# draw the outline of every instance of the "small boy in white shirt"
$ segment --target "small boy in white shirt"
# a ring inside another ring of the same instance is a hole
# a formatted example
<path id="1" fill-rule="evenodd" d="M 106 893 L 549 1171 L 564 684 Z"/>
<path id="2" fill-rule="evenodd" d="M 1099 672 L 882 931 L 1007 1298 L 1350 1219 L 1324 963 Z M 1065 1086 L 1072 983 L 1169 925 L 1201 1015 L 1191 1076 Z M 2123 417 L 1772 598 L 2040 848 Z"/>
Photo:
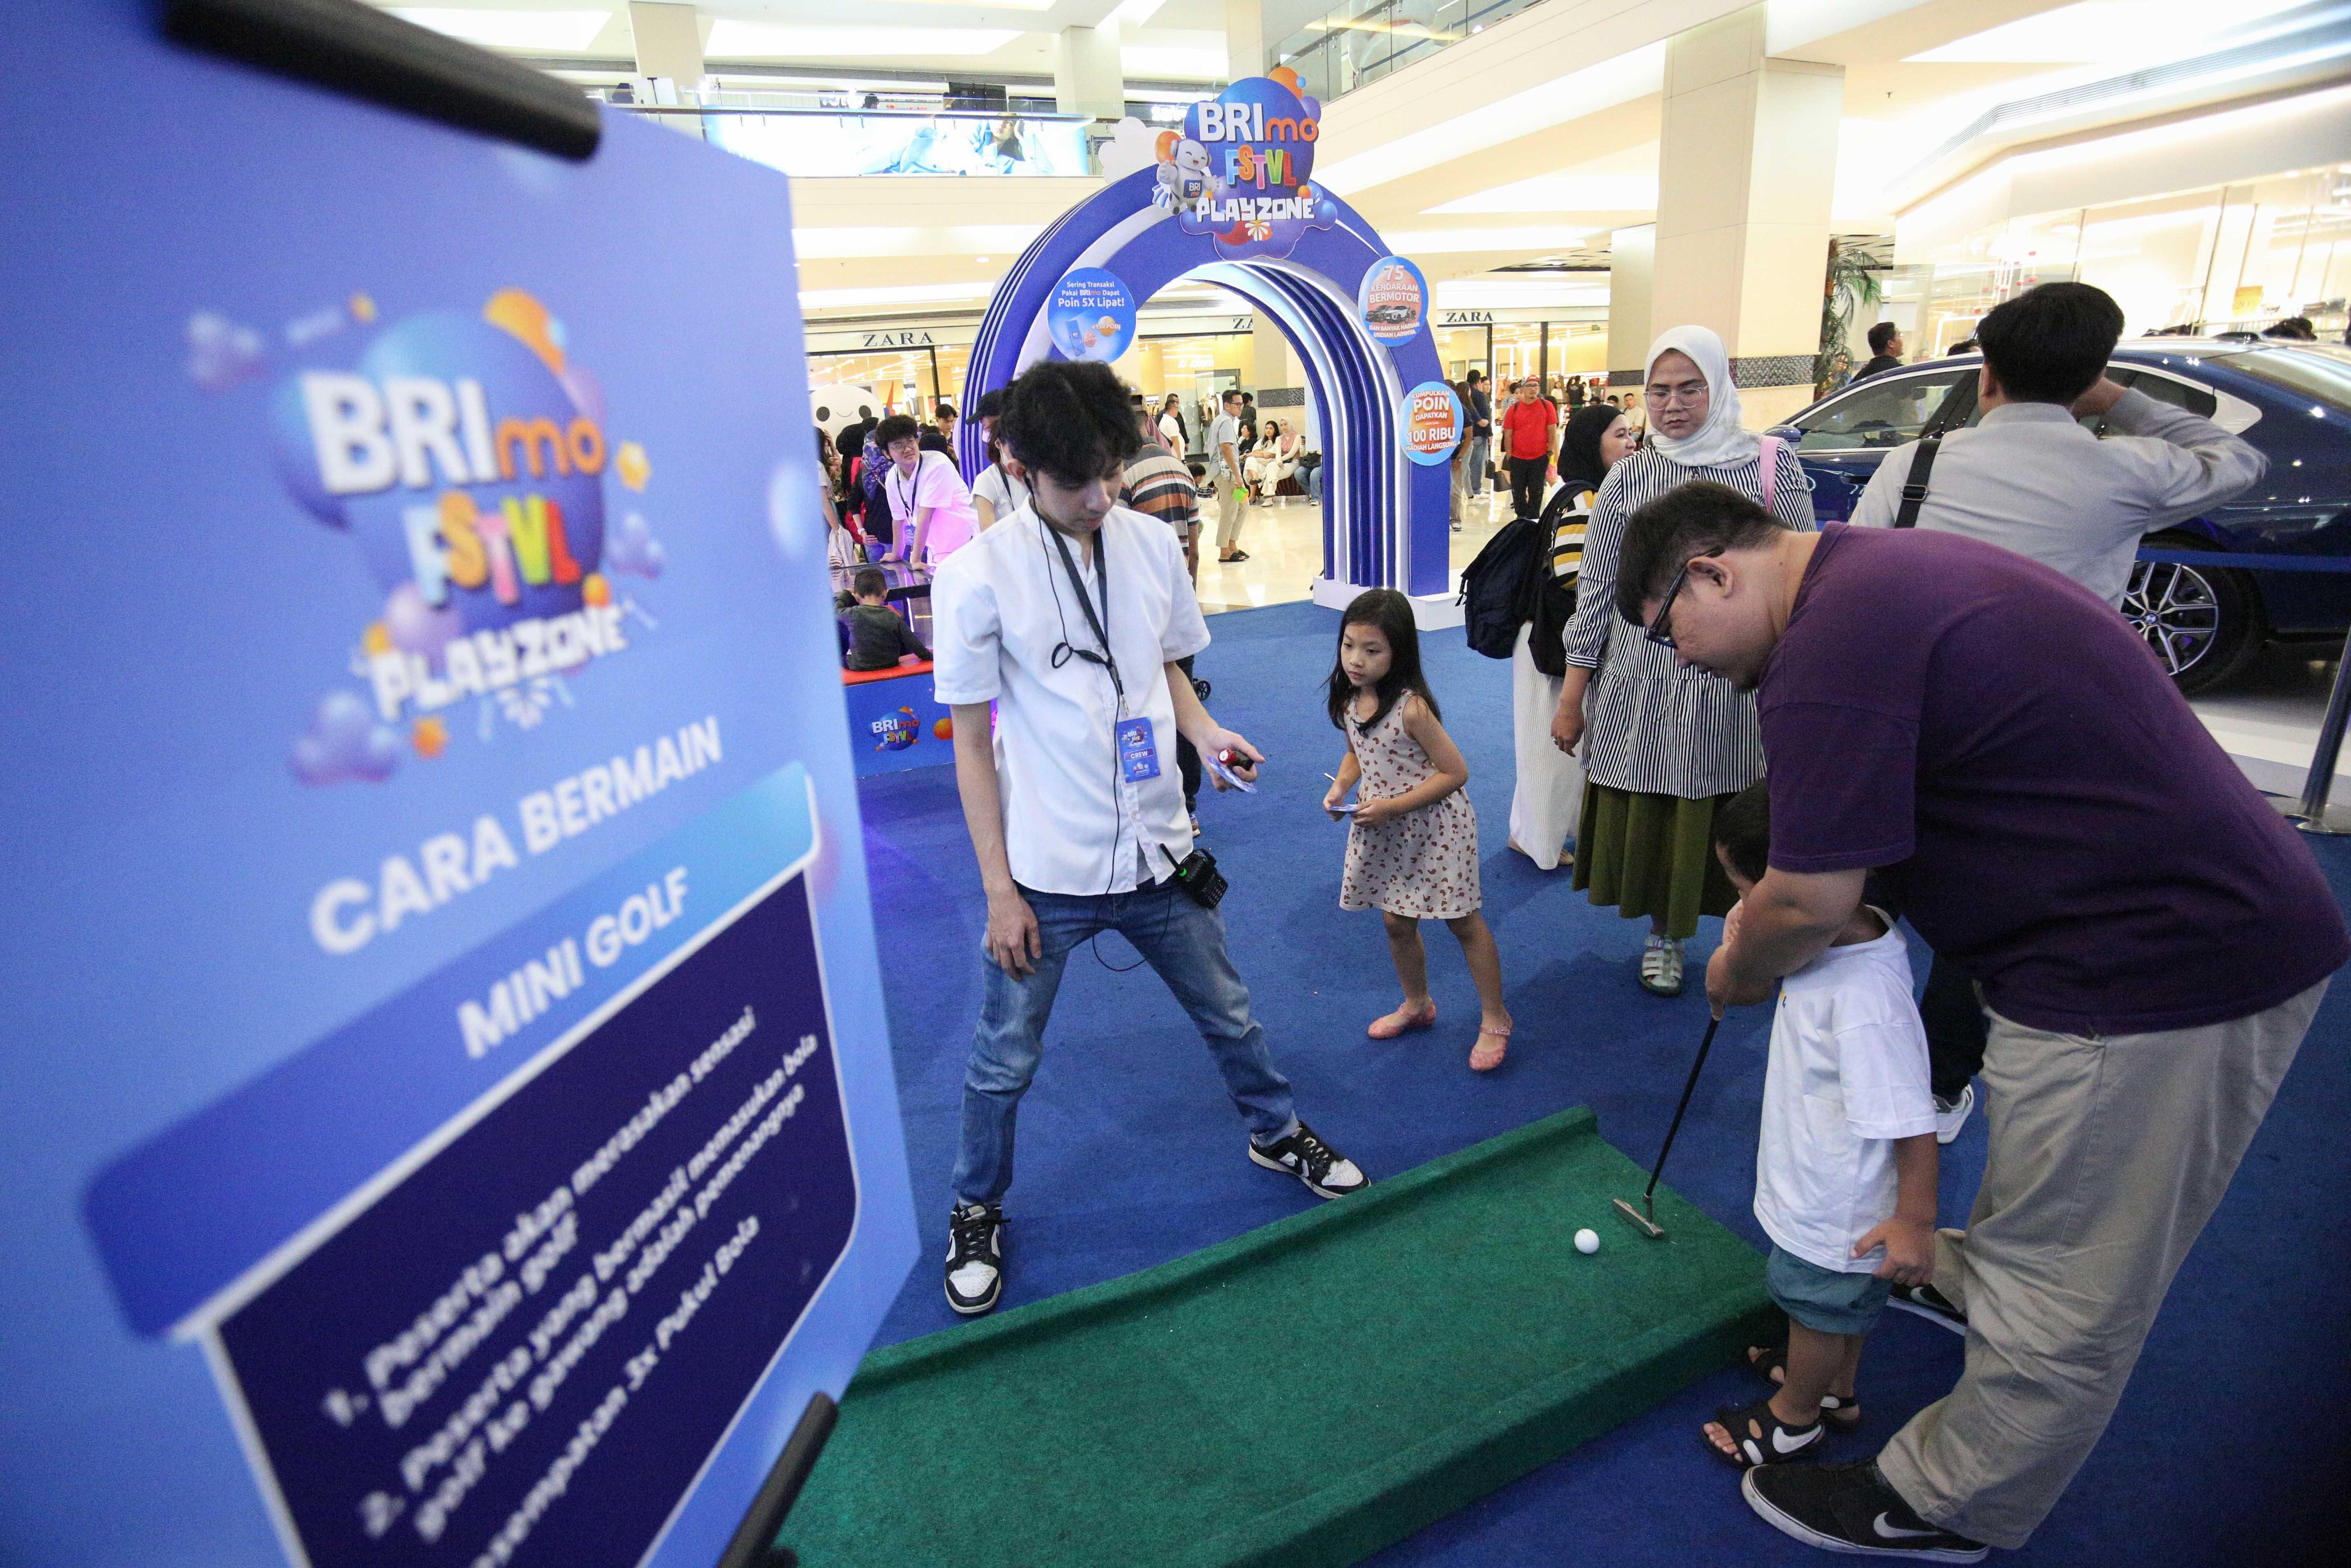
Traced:
<path id="1" fill-rule="evenodd" d="M 1766 1267 L 1766 1286 L 1791 1320 L 1786 1349 L 1749 1348 L 1749 1360 L 1777 1391 L 1746 1407 L 1722 1406 L 1702 1431 L 1711 1451 L 1741 1469 L 1812 1454 L 1831 1427 L 1848 1431 L 1859 1422 L 1855 1379 L 1864 1337 L 1882 1312 L 1893 1286 L 1926 1283 L 1934 1262 L 1938 1154 L 1926 1038 L 1916 1005 L 1906 940 L 1883 913 L 1865 904 L 1818 958 L 1785 978 L 1776 1009 L 1764 1090 L 1754 1213 L 1773 1244 Z M 1768 869 L 1770 812 L 1767 784 L 1759 781 L 1715 813 L 1715 852 L 1743 899 Z"/>

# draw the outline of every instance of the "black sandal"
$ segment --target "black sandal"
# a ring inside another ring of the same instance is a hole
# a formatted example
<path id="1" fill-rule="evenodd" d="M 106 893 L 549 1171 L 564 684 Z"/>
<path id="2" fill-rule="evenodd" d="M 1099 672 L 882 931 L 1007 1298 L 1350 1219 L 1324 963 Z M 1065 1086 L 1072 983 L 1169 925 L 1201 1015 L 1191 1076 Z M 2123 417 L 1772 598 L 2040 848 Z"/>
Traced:
<path id="1" fill-rule="evenodd" d="M 1831 1428 L 1841 1433 L 1850 1433 L 1858 1427 L 1863 1420 L 1857 1394 L 1847 1397 L 1825 1393 L 1820 1401 L 1823 1418 Z M 1786 1345 L 1770 1347 L 1761 1356 L 1750 1357 L 1749 1365 L 1775 1390 L 1783 1386 Z M 1781 1371 L 1782 1378 L 1771 1377 L 1774 1371 Z"/>
<path id="2" fill-rule="evenodd" d="M 1792 1427 L 1781 1421 L 1771 1408 L 1769 1396 L 1745 1407 L 1719 1406 L 1714 1418 L 1730 1436 L 1739 1452 L 1727 1454 L 1701 1427 L 1699 1438 L 1710 1454 L 1739 1469 L 1787 1462 L 1808 1455 L 1827 1437 L 1827 1429 L 1821 1419 L 1802 1427 Z M 1760 1435 L 1750 1428 L 1760 1428 Z"/>

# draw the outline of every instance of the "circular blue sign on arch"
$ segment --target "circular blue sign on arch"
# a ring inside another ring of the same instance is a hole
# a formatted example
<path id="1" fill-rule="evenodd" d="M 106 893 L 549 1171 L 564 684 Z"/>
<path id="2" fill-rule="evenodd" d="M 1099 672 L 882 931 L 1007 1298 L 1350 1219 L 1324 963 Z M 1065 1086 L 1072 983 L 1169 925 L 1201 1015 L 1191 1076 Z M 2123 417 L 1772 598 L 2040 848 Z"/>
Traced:
<path id="1" fill-rule="evenodd" d="M 1109 361 L 1118 359 L 1135 341 L 1136 301 L 1125 282 L 1118 275 L 1100 267 L 1077 267 L 1065 274 L 1054 287 L 1046 309 L 1048 332 L 1055 347 L 1068 359 Z"/>
<path id="2" fill-rule="evenodd" d="M 1432 380 L 1414 386 L 1405 396 L 1400 422 L 1399 436 L 1406 456 L 1415 464 L 1430 467 L 1448 462 L 1461 439 L 1464 426 L 1464 410 L 1460 398 L 1452 386 L 1442 381 Z"/>
<path id="3" fill-rule="evenodd" d="M 1359 310 L 1365 328 L 1375 340 L 1390 344 L 1409 340 L 1421 330 L 1427 315 L 1428 291 L 1424 276 L 1411 260 L 1393 254 L 1377 259 L 1366 269 L 1359 287 Z"/>

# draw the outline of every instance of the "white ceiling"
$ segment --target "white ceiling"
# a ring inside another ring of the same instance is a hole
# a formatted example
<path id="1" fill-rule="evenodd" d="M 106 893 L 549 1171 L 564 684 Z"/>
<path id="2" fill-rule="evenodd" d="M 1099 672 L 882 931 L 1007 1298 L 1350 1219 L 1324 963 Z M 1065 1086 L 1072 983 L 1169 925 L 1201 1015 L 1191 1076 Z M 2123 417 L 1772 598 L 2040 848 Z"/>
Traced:
<path id="1" fill-rule="evenodd" d="M 1559 256 L 1605 253 L 1611 230 L 1655 217 L 1663 37 L 1737 6 L 1743 0 L 1547 0 L 1414 67 L 1332 101 L 1317 172 L 1437 282 L 1488 289 L 1541 287 L 1492 270 Z M 2252 36 L 2303 0 L 1769 0 L 1768 47 L 1775 53 L 1841 66 L 1846 75 L 1834 220 L 1840 233 L 1890 234 L 1887 186 L 1983 110 L 1998 103 L 2205 51 L 2230 32 Z M 915 72 L 959 78 L 1050 78 L 1058 31 L 1119 17 L 1128 79 L 1216 83 L 1224 78 L 1225 0 L 869 0 L 851 10 L 835 0 L 699 0 L 707 59 Z M 802 284 L 812 309 L 942 308 L 981 299 L 1023 238 L 1082 193 L 1066 181 L 925 182 L 921 198 L 897 181 L 797 180 Z M 611 0 L 442 0 L 429 23 L 521 55 L 633 60 L 627 5 Z M 1270 45 L 1336 6 L 1329 0 L 1263 0 L 1264 35 Z M 932 220 L 908 226 L 909 209 Z"/>

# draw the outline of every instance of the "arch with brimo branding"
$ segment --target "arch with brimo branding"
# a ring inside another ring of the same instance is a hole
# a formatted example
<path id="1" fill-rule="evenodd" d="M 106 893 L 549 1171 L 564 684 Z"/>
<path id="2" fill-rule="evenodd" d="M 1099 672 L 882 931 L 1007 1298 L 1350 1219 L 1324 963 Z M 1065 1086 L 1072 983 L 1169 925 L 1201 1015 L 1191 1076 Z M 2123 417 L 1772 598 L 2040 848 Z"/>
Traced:
<path id="1" fill-rule="evenodd" d="M 1308 228 L 1287 256 L 1224 259 L 1214 235 L 1186 233 L 1176 214 L 1154 201 L 1160 175 L 1148 168 L 1118 179 L 1050 224 L 1007 274 L 989 302 L 968 364 L 964 408 L 1041 360 L 1064 358 L 1047 329 L 1047 304 L 1059 281 L 1074 267 L 1097 267 L 1115 275 L 1140 303 L 1179 278 L 1196 277 L 1233 291 L 1277 323 L 1298 354 L 1322 420 L 1324 459 L 1321 568 L 1311 588 L 1315 602 L 1340 608 L 1364 589 L 1389 586 L 1411 596 L 1422 628 L 1458 624 L 1462 615 L 1449 590 L 1449 468 L 1411 461 L 1402 436 L 1408 392 L 1442 375 L 1426 317 L 1409 339 L 1391 344 L 1374 339 L 1360 316 L 1358 289 L 1368 268 L 1390 254 L 1369 224 L 1325 190 L 1313 198 L 1332 214 L 1332 226 Z M 986 463 L 976 418 L 957 436 L 967 473 Z"/>

